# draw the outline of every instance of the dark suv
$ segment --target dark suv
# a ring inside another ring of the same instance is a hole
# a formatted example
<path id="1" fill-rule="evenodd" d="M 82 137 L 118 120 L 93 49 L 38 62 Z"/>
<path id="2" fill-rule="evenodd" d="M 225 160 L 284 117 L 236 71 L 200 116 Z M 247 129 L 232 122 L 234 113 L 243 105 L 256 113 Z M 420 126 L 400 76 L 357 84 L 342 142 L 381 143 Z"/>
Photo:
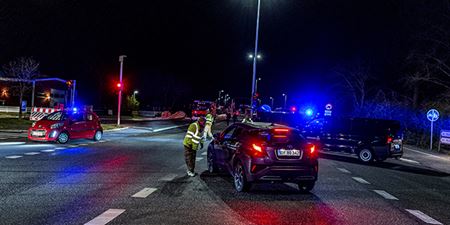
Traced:
<path id="1" fill-rule="evenodd" d="M 298 183 L 300 191 L 310 191 L 314 186 L 318 173 L 317 148 L 313 145 L 308 143 L 302 136 L 300 131 L 286 126 L 267 123 L 255 123 L 251 124 L 237 123 L 228 127 L 221 133 L 215 135 L 215 140 L 209 144 L 207 153 L 208 161 L 208 170 L 212 173 L 222 169 L 228 172 L 233 176 L 235 189 L 239 192 L 249 190 L 252 182 L 289 182 Z"/>
<path id="2" fill-rule="evenodd" d="M 373 160 L 382 161 L 390 157 L 400 158 L 403 154 L 402 137 L 400 130 L 400 124 L 398 121 L 377 119 L 361 118 L 323 118 L 311 121 L 304 129 L 302 133 L 305 137 L 311 141 L 317 141 L 320 147 L 323 152 L 337 152 L 357 155 L 362 162 L 372 162 Z"/>

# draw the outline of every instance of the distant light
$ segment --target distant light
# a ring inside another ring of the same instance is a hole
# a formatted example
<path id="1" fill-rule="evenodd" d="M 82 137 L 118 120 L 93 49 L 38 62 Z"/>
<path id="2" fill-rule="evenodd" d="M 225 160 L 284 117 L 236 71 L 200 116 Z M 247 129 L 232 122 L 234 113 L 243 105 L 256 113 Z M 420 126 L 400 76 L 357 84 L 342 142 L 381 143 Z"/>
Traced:
<path id="1" fill-rule="evenodd" d="M 257 56 L 257 59 L 261 59 L 262 57 L 259 53 Z"/>
<path id="2" fill-rule="evenodd" d="M 139 93 L 136 89 L 136 91 L 134 91 L 134 94 L 138 94 Z"/>
<path id="3" fill-rule="evenodd" d="M 117 83 L 117 87 L 119 88 L 123 85 L 121 83 Z"/>
<path id="4" fill-rule="evenodd" d="M 313 110 L 311 109 L 307 109 L 305 112 L 306 115 L 308 116 L 312 116 L 313 114 Z"/>
<path id="5" fill-rule="evenodd" d="M 297 110 L 298 109 L 294 106 L 292 106 L 291 109 L 292 112 L 296 112 Z"/>
<path id="6" fill-rule="evenodd" d="M 253 59 L 254 55 L 253 57 L 253 54 L 249 54 L 248 57 L 249 59 Z"/>
<path id="7" fill-rule="evenodd" d="M 78 109 L 75 107 L 73 109 L 74 112 L 77 112 Z"/>

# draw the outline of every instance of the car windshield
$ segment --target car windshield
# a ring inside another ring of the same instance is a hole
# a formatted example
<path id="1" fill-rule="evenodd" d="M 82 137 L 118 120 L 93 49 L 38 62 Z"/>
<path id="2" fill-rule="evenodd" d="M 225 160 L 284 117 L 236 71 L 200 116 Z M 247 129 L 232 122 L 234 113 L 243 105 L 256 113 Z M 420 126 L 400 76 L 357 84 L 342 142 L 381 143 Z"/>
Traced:
<path id="1" fill-rule="evenodd" d="M 48 115 L 43 118 L 43 120 L 55 121 L 59 121 L 67 119 L 66 118 L 66 114 L 64 112 L 60 111 L 56 112 L 55 112 Z"/>

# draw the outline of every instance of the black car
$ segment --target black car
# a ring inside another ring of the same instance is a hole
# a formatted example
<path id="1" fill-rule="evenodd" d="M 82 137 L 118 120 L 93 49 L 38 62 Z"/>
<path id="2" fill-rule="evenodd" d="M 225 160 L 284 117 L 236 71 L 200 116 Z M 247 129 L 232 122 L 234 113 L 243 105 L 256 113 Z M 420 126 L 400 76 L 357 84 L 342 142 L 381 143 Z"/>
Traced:
<path id="1" fill-rule="evenodd" d="M 209 144 L 207 153 L 208 163 L 208 170 L 212 173 L 223 169 L 233 176 L 235 189 L 239 192 L 249 190 L 253 182 L 289 182 L 298 183 L 300 191 L 310 191 L 314 186 L 318 173 L 317 148 L 313 145 L 308 143 L 299 130 L 286 126 L 269 123 L 255 123 L 251 124 L 241 123 L 237 123 L 228 127 L 221 133 L 215 135 L 215 140 Z"/>
<path id="2" fill-rule="evenodd" d="M 302 133 L 307 139 L 313 142 L 315 140 L 323 152 L 336 152 L 357 155 L 360 160 L 366 163 L 374 161 L 372 160 L 382 161 L 390 157 L 399 158 L 403 155 L 402 136 L 399 121 L 367 118 L 322 118 L 311 121 L 304 129 Z"/>

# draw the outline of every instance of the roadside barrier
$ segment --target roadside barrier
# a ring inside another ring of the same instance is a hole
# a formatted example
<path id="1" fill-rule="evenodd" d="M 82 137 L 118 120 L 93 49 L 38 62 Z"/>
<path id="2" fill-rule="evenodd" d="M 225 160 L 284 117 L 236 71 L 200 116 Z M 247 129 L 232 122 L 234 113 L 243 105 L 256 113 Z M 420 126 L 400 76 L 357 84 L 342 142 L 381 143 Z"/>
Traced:
<path id="1" fill-rule="evenodd" d="M 61 111 L 61 109 L 55 108 L 49 108 L 37 107 L 33 107 L 31 111 L 30 120 L 33 121 L 37 121 L 41 119 L 47 115 L 54 112 L 59 111 Z"/>

